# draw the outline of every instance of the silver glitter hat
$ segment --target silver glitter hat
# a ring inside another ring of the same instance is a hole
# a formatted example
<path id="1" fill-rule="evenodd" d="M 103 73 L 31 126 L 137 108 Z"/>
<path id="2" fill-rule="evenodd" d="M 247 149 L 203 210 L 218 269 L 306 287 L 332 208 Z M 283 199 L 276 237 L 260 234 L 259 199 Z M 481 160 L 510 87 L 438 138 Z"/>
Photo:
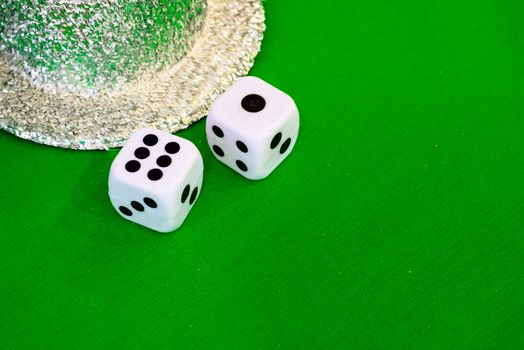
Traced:
<path id="1" fill-rule="evenodd" d="M 49 145 L 75 149 L 104 149 L 121 146 L 133 131 L 141 127 L 150 126 L 173 132 L 184 128 L 207 114 L 210 104 L 240 76 L 248 73 L 259 50 L 264 30 L 264 13 L 260 0 L 15 0 L 2 0 L 0 4 L 0 127 L 22 138 Z"/>

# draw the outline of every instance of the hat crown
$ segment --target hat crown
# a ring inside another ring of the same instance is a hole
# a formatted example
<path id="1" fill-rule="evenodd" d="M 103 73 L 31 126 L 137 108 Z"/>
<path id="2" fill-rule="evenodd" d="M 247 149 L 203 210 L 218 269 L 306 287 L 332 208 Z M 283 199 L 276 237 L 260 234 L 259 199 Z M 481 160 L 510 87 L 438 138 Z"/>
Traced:
<path id="1" fill-rule="evenodd" d="M 114 89 L 120 87 L 124 83 L 147 77 L 178 62 L 190 48 L 203 24 L 206 8 L 206 0 L 21 0 L 8 0 L 0 4 L 0 55 L 11 63 L 13 69 L 20 72 L 36 83 L 47 87 L 84 92 L 96 92 L 107 88 Z"/>

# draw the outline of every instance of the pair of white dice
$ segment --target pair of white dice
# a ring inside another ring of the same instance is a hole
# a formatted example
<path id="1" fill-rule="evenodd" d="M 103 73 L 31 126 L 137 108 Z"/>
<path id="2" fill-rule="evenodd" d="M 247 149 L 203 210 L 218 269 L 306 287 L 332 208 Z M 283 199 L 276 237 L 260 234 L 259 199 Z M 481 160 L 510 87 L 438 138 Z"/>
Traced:
<path id="1" fill-rule="evenodd" d="M 111 166 L 109 181 L 109 196 L 114 207 L 124 218 L 160 232 L 170 232 L 181 226 L 201 192 L 203 177 L 203 160 L 197 148 L 189 141 L 162 131 L 150 128 L 144 128 L 133 134 L 123 147 Z M 294 102 L 289 96 L 254 76 L 240 79 L 214 103 L 207 118 L 206 131 L 209 145 L 218 159 L 247 178 L 252 179 L 261 179 L 269 175 L 287 156 L 294 146 L 298 133 L 299 122 L 298 111 Z"/>

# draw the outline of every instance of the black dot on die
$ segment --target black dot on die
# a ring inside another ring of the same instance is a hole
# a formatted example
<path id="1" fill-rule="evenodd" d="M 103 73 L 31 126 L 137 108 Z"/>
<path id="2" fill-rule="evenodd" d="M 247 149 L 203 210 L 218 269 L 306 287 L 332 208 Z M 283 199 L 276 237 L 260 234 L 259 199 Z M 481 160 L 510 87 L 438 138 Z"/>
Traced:
<path id="1" fill-rule="evenodd" d="M 178 152 L 180 149 L 180 145 L 176 142 L 169 142 L 165 147 L 165 151 L 170 154 L 174 154 Z"/>
<path id="2" fill-rule="evenodd" d="M 152 199 L 148 197 L 145 197 L 143 200 L 146 205 L 152 208 L 156 208 L 157 207 L 157 203 Z"/>
<path id="3" fill-rule="evenodd" d="M 131 204 L 132 207 L 136 210 L 142 212 L 144 211 L 144 209 L 143 205 L 136 201 L 132 201 Z"/>
<path id="4" fill-rule="evenodd" d="M 282 138 L 282 133 L 280 132 L 278 132 L 273 138 L 270 145 L 271 149 L 275 149 L 279 144 Z"/>
<path id="5" fill-rule="evenodd" d="M 158 166 L 163 167 L 168 167 L 172 162 L 172 158 L 166 155 L 163 155 L 159 157 L 156 162 Z"/>
<path id="6" fill-rule="evenodd" d="M 190 190 L 190 186 L 188 185 L 187 184 L 183 191 L 181 198 L 181 202 L 184 203 L 185 203 L 185 200 L 186 202 L 188 195 L 189 197 Z"/>
<path id="7" fill-rule="evenodd" d="M 150 180 L 155 181 L 162 179 L 163 173 L 160 169 L 156 169 L 156 168 L 150 170 L 147 175 Z"/>
<path id="8" fill-rule="evenodd" d="M 265 108 L 266 104 L 266 103 L 265 99 L 261 96 L 257 94 L 251 94 L 246 96 L 242 99 L 241 104 L 244 110 L 245 110 L 252 113 L 256 113 L 261 111 Z"/>
<path id="9" fill-rule="evenodd" d="M 150 156 L 150 152 L 147 148 L 143 147 L 140 147 L 136 149 L 134 153 L 135 157 L 139 159 L 145 159 Z"/>
<path id="10" fill-rule="evenodd" d="M 283 154 L 287 151 L 291 143 L 291 139 L 289 137 L 282 145 L 280 149 L 280 153 Z"/>
<path id="11" fill-rule="evenodd" d="M 132 214 L 131 210 L 124 206 L 120 206 L 119 209 L 119 211 L 123 214 L 127 216 L 132 216 Z"/>
<path id="12" fill-rule="evenodd" d="M 214 151 L 218 156 L 223 157 L 225 153 L 224 152 L 219 146 L 215 145 L 212 146 L 214 147 L 212 147 Z"/>
<path id="13" fill-rule="evenodd" d="M 246 145 L 241 141 L 237 141 L 236 144 L 237 147 L 241 152 L 246 153 L 248 152 L 248 149 Z"/>
<path id="14" fill-rule="evenodd" d="M 141 166 L 139 162 L 135 160 L 131 160 L 126 163 L 125 168 L 127 171 L 132 173 L 137 172 L 140 168 Z"/>
<path id="15" fill-rule="evenodd" d="M 221 128 L 215 125 L 215 126 L 212 127 L 212 130 L 213 132 L 217 137 L 222 138 L 224 137 L 224 134 Z"/>
<path id="16" fill-rule="evenodd" d="M 190 205 L 192 205 L 196 199 L 196 198 L 198 194 L 198 187 L 195 187 L 192 192 L 189 202 Z"/>
<path id="17" fill-rule="evenodd" d="M 237 160 L 236 163 L 237 167 L 241 170 L 245 172 L 249 171 L 248 170 L 248 168 L 246 164 L 240 160 Z"/>
<path id="18" fill-rule="evenodd" d="M 152 134 L 147 134 L 143 139 L 144 144 L 145 144 L 148 146 L 152 146 L 156 145 L 158 141 L 158 137 L 156 135 Z"/>

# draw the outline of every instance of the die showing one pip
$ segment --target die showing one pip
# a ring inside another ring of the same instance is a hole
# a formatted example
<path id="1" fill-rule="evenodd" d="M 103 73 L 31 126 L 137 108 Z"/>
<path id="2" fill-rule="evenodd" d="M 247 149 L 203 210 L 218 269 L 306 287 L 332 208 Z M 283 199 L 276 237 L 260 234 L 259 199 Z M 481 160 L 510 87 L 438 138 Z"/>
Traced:
<path id="1" fill-rule="evenodd" d="M 254 180 L 265 178 L 287 157 L 293 148 L 297 139 L 299 127 L 299 112 L 291 97 L 260 79 L 255 77 L 245 77 L 239 79 L 235 84 L 214 102 L 209 112 L 206 123 L 206 131 L 208 143 L 214 154 L 219 160 L 247 178 Z"/>
<path id="2" fill-rule="evenodd" d="M 124 145 L 111 166 L 108 184 L 110 201 L 121 216 L 129 220 L 160 232 L 169 232 L 178 228 L 184 221 L 200 193 L 203 179 L 203 161 L 198 149 L 189 141 L 162 131 L 150 128 L 144 128 L 134 133 Z"/>

